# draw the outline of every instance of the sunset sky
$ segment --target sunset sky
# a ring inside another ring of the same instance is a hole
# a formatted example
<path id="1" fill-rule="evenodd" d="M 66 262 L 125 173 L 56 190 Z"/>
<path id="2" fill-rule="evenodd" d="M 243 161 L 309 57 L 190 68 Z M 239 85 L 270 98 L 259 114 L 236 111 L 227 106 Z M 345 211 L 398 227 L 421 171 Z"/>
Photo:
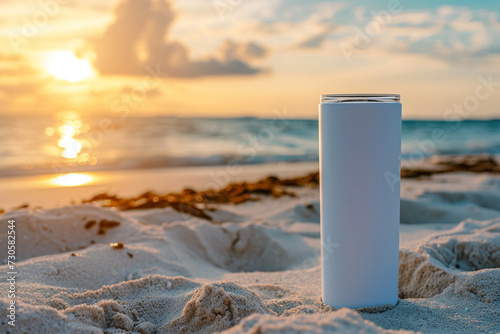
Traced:
<path id="1" fill-rule="evenodd" d="M 0 114 L 51 114 L 64 110 L 74 110 L 82 113 L 195 116 L 272 116 L 275 109 L 286 110 L 290 117 L 316 118 L 319 95 L 323 93 L 398 93 L 402 95 L 404 118 L 447 119 L 455 105 L 466 107 L 459 117 L 482 118 L 500 118 L 500 56 L 500 1 L 443 1 L 438 5 L 431 1 L 402 0 L 375 1 L 221 0 L 94 0 L 88 1 L 64 0 L 30 0 L 15 2 L 1 0 L 0 5 L 0 30 L 4 37 L 0 42 Z"/>

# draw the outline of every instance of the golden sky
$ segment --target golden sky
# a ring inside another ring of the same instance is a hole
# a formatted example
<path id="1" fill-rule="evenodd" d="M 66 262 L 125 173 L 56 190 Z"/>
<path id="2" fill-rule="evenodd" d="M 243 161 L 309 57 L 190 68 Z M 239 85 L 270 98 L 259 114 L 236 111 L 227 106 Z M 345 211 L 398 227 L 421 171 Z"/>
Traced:
<path id="1" fill-rule="evenodd" d="M 0 42 L 0 114 L 52 114 L 65 110 L 74 110 L 82 113 L 195 116 L 271 116 L 273 110 L 286 108 L 291 117 L 316 118 L 319 95 L 323 93 L 398 93 L 402 95 L 404 117 L 441 119 L 460 118 L 500 118 L 500 32 L 499 5 L 490 1 L 455 1 L 445 6 L 408 0 L 338 2 L 334 1 L 263 0 L 121 0 L 117 1 L 27 0 L 26 1 L 0 1 L 0 29 L 4 38 Z"/>

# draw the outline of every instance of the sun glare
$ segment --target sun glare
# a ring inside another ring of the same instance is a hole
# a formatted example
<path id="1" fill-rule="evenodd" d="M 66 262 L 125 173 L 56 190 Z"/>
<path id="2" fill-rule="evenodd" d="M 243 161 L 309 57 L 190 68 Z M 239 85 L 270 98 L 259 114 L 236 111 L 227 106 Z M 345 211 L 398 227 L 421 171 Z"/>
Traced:
<path id="1" fill-rule="evenodd" d="M 60 138 L 56 144 L 61 148 L 65 150 L 61 154 L 62 157 L 69 159 L 76 159 L 79 155 L 83 147 L 81 142 L 73 137 L 78 136 L 81 132 L 82 126 L 82 122 L 79 118 L 79 115 L 75 113 L 75 114 L 68 113 L 67 117 L 65 118 L 63 123 L 57 128 Z"/>
<path id="2" fill-rule="evenodd" d="M 80 81 L 87 78 L 91 76 L 93 72 L 90 63 L 85 59 L 80 59 L 75 56 L 72 52 L 68 51 L 58 51 L 52 53 L 49 57 L 48 61 L 46 65 L 48 72 L 54 76 L 59 79 L 65 80 L 72 83 Z"/>
<path id="3" fill-rule="evenodd" d="M 92 148 L 91 141 L 86 137 L 84 135 L 89 132 L 90 127 L 88 123 L 84 122 L 79 113 L 74 111 L 63 111 L 56 114 L 57 122 L 52 126 L 45 128 L 45 135 L 49 137 L 55 137 L 54 140 L 59 149 L 56 151 L 61 158 L 65 158 L 63 164 L 67 166 L 86 165 L 92 166 L 97 164 L 97 157 L 92 155 Z"/>
<path id="4" fill-rule="evenodd" d="M 68 187 L 79 186 L 91 183 L 96 179 L 91 175 L 87 173 L 67 173 L 69 174 L 64 174 L 54 177 L 49 180 L 49 183 L 55 186 L 61 186 Z"/>

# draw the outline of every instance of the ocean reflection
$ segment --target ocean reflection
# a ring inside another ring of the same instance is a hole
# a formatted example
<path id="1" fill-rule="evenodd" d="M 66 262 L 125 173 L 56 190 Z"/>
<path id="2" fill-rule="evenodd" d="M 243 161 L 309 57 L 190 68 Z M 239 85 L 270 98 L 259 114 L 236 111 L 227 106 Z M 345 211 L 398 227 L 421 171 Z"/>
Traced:
<path id="1" fill-rule="evenodd" d="M 47 127 L 45 130 L 45 135 L 50 137 L 53 136 L 58 136 L 57 145 L 59 149 L 60 157 L 65 158 L 67 162 L 73 163 L 77 163 L 81 165 L 94 165 L 97 163 L 97 159 L 89 154 L 90 148 L 88 145 L 88 141 L 82 139 L 82 136 L 89 131 L 89 125 L 83 121 L 80 114 L 74 111 L 66 111 L 60 112 L 56 115 L 57 122 L 54 127 Z"/>
<path id="2" fill-rule="evenodd" d="M 48 183 L 54 186 L 60 186 L 69 187 L 85 185 L 96 181 L 96 177 L 89 173 L 70 173 L 66 174 L 63 174 L 52 177 L 48 180 Z"/>

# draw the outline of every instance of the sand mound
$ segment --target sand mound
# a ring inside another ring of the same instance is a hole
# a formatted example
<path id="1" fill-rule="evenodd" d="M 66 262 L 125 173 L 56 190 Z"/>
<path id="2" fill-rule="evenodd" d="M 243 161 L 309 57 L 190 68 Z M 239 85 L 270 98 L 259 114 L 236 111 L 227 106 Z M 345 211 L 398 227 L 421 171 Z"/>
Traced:
<path id="1" fill-rule="evenodd" d="M 262 333 L 284 333 L 288 334 L 301 333 L 391 333 L 394 331 L 388 331 L 381 328 L 369 321 L 363 320 L 359 314 L 355 311 L 347 309 L 341 309 L 335 312 L 327 314 L 299 315 L 277 318 L 273 316 L 257 314 L 246 318 L 238 325 L 222 333 L 225 334 Z M 400 331 L 397 333 L 411 333 L 404 331 Z"/>
<path id="2" fill-rule="evenodd" d="M 422 254 L 415 252 L 404 250 L 399 251 L 399 290 L 398 292 L 399 298 L 428 298 L 440 293 L 448 286 L 455 281 L 455 275 L 449 272 L 427 254 Z"/>
<path id="3" fill-rule="evenodd" d="M 139 224 L 116 212 L 89 204 L 89 205 L 70 206 L 42 211 L 30 209 L 10 212 L 3 215 L 3 219 L 16 219 L 16 233 L 20 237 L 16 238 L 17 250 L 16 256 L 18 260 L 23 260 L 38 256 L 54 254 L 84 249 L 96 243 L 104 243 L 108 244 L 116 240 L 127 239 L 134 236 L 140 228 Z M 0 243 L 1 248 L 6 250 L 6 238 L 1 238 Z M 7 224 L 2 224 L 2 233 L 6 233 Z"/>
<path id="4" fill-rule="evenodd" d="M 224 282 L 222 283 L 209 283 L 205 284 L 200 288 L 194 291 L 190 300 L 183 309 L 182 315 L 178 318 L 167 323 L 158 330 L 158 333 L 209 333 L 226 329 L 232 327 L 237 324 L 244 318 L 254 313 L 267 314 L 273 313 L 266 308 L 262 301 L 255 293 L 236 284 L 231 282 Z"/>
<path id="5" fill-rule="evenodd" d="M 8 319 L 6 315 L 7 306 L 9 305 L 7 299 L 0 299 L 0 306 L 2 310 L 2 318 L 1 323 L 3 332 L 8 334 L 25 333 L 74 333 L 97 334 L 104 334 L 101 329 L 78 320 L 76 316 L 64 314 L 51 307 L 39 306 L 34 306 L 18 301 L 16 303 L 16 327 L 8 326 L 6 323 Z"/>
<path id="6" fill-rule="evenodd" d="M 477 271 L 490 268 L 500 268 L 500 220 L 482 222 L 469 220 L 461 223 L 448 233 L 439 235 L 419 245 L 414 251 L 400 250 L 399 285 L 399 298 L 429 298 L 442 292 L 459 278 L 463 276 L 463 271 Z"/>
<path id="7" fill-rule="evenodd" d="M 51 329 L 45 332 L 72 333 L 74 328 L 84 328 L 93 333 L 99 333 L 103 330 L 110 332 L 117 330 L 165 333 L 211 333 L 232 327 L 245 317 L 254 313 L 273 314 L 265 305 L 260 297 L 250 290 L 232 282 L 218 282 L 201 284 L 181 277 L 168 277 L 155 275 L 141 279 L 103 287 L 97 290 L 80 293 L 72 293 L 65 291 L 58 293 L 47 302 L 48 306 L 35 307 L 23 304 L 17 311 L 20 329 L 32 328 L 31 332 L 35 332 L 33 325 L 25 327 L 24 319 L 38 320 Z M 53 323 L 55 327 L 50 327 L 48 321 Z"/>
<path id="8" fill-rule="evenodd" d="M 444 174 L 434 176 L 430 179 L 417 181 L 411 180 L 402 183 L 401 192 L 401 224 L 424 224 L 428 223 L 451 224 L 457 224 L 467 219 L 485 220 L 500 217 L 500 177 L 487 174 Z"/>
<path id="9" fill-rule="evenodd" d="M 310 223 L 320 223 L 320 210 L 319 201 L 311 201 L 313 202 L 303 204 L 303 203 L 296 204 L 288 207 L 287 210 L 281 210 L 270 217 L 270 219 L 275 220 L 281 221 L 287 223 L 295 223 L 299 222 Z"/>
<path id="10" fill-rule="evenodd" d="M 421 224 L 428 223 L 451 224 L 457 224 L 467 218 L 471 218 L 481 220 L 492 219 L 500 216 L 500 196 L 492 195 L 484 193 L 467 194 L 467 193 L 456 195 L 452 193 L 441 192 L 433 193 L 426 193 L 422 196 L 416 199 L 402 198 L 400 203 L 401 207 L 400 220 L 401 224 Z"/>
<path id="11" fill-rule="evenodd" d="M 480 208 L 492 209 L 500 212 L 500 194 L 491 192 L 479 191 L 471 191 L 461 192 L 457 191 L 453 192 L 449 191 L 426 191 L 419 197 L 422 199 L 426 199 L 428 198 L 432 201 L 440 201 L 448 203 L 454 203 L 471 204 L 476 206 Z"/>
<path id="12" fill-rule="evenodd" d="M 499 287 L 500 269 L 489 269 L 473 274 L 462 275 L 459 279 L 444 292 L 444 295 L 455 295 L 462 296 L 467 299 L 477 300 L 484 303 L 492 303 L 500 304 L 500 291 Z"/>
<path id="13" fill-rule="evenodd" d="M 490 268 L 500 268 L 500 244 L 495 244 L 483 241 L 459 241 L 455 239 L 452 239 L 445 243 L 420 246 L 421 251 L 427 253 L 449 268 L 455 268 L 464 271 L 472 271 Z"/>

